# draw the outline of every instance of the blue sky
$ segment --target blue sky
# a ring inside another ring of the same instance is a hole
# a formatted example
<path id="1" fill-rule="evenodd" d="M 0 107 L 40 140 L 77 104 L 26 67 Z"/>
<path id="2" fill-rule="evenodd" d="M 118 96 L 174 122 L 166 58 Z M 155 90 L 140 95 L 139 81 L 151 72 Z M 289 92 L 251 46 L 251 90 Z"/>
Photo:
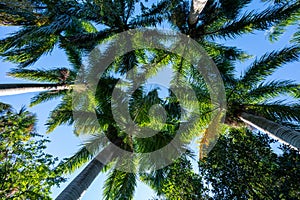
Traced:
<path id="1" fill-rule="evenodd" d="M 250 34 L 234 40 L 222 42 L 227 45 L 236 46 L 255 56 L 261 56 L 264 52 L 280 49 L 286 46 L 290 46 L 288 42 L 294 29 L 292 26 L 281 38 L 280 41 L 271 44 L 267 39 L 264 32 L 256 32 L 256 34 Z M 58 128 L 47 136 L 52 141 L 48 146 L 47 152 L 53 155 L 62 158 L 71 156 L 79 148 L 81 141 L 72 134 L 72 127 L 64 126 Z M 34 65 L 36 67 L 43 68 L 68 66 L 65 54 L 60 49 L 55 49 L 52 53 L 45 56 Z M 31 111 L 37 114 L 38 120 L 38 132 L 42 134 L 46 133 L 44 125 L 47 119 L 50 110 L 52 110 L 59 101 L 53 101 L 53 102 L 41 104 L 29 109 Z M 287 79 L 294 80 L 300 83 L 300 75 L 299 62 L 294 62 L 294 63 L 286 65 L 275 72 L 271 79 L 280 79 L 284 80 Z M 98 199 L 102 199 L 102 193 L 103 181 L 106 177 L 102 173 L 93 183 L 84 196 L 82 200 Z M 28 105 L 31 97 L 35 96 L 35 92 L 34 93 L 26 94 L 3 97 L 0 97 L 0 101 L 13 105 L 16 109 L 20 109 L 24 105 Z M 5 62 L 0 62 L 0 77 L 1 83 L 14 83 L 23 82 L 20 80 L 11 78 L 6 76 L 6 74 L 10 68 L 14 67 L 15 65 Z M 151 198 L 154 194 L 148 187 L 140 183 L 139 184 L 136 190 L 135 199 L 144 200 Z M 16 29 L 14 28 L 0 27 L 0 38 L 2 38 L 8 33 Z M 240 64 L 237 69 L 237 73 L 238 77 L 244 71 L 245 67 L 254 60 L 249 60 L 244 64 Z M 58 193 L 69 183 L 61 184 L 61 188 L 57 188 L 53 189 L 53 197 L 57 197 Z M 156 80 L 158 84 L 164 79 L 164 74 L 161 74 Z M 70 180 L 81 170 L 79 169 L 74 175 L 70 176 Z"/>

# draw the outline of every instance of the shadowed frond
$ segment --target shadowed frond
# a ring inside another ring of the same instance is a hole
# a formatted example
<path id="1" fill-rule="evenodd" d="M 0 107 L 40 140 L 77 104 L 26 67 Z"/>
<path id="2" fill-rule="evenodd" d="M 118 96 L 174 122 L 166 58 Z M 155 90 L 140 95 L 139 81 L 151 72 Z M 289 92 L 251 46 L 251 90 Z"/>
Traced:
<path id="1" fill-rule="evenodd" d="M 56 99 L 65 95 L 70 91 L 66 89 L 67 90 L 57 90 L 42 92 L 32 98 L 31 99 L 30 105 L 29 106 L 31 107 L 39 104 L 45 102 L 50 101 Z"/>
<path id="2" fill-rule="evenodd" d="M 60 83 L 64 83 L 71 82 L 75 79 L 76 75 L 76 73 L 66 68 L 58 68 L 49 70 L 38 69 L 34 70 L 24 69 L 13 69 L 7 74 L 10 76 L 23 79 L 37 81 L 41 82 Z"/>
<path id="3" fill-rule="evenodd" d="M 69 96 L 67 96 L 62 99 L 63 101 L 52 111 L 51 112 L 46 124 L 45 124 L 47 127 L 47 131 L 48 133 L 53 131 L 57 126 L 65 124 L 71 125 L 73 122 L 72 102 L 72 98 Z"/>
<path id="4" fill-rule="evenodd" d="M 134 27 L 157 26 L 156 25 L 162 22 L 164 18 L 168 15 L 167 11 L 174 3 L 179 1 L 175 0 L 177 1 L 161 0 L 163 1 L 159 1 L 156 5 L 154 4 L 149 8 L 145 7 L 143 3 L 142 2 L 140 3 L 141 7 L 142 14 L 136 16 L 132 19 L 130 20 L 129 24 Z"/>
<path id="5" fill-rule="evenodd" d="M 41 56 L 51 52 L 53 50 L 54 46 L 58 40 L 57 36 L 52 35 L 50 36 L 45 36 L 47 37 L 39 36 L 39 37 L 35 39 L 35 43 L 29 43 L 29 41 L 20 41 L 20 43 L 25 43 L 25 44 L 21 46 L 21 44 L 15 44 L 20 47 L 14 47 L 3 51 L 2 48 L 0 51 L 0 55 L 4 57 L 6 61 L 8 61 L 19 64 L 18 66 L 23 68 L 28 66 L 32 64 L 38 60 Z M 9 43 L 9 38 L 0 41 L 0 45 L 1 44 L 7 45 L 4 43 Z M 18 37 L 17 41 L 19 41 L 19 39 L 23 39 L 22 36 L 16 36 Z"/>

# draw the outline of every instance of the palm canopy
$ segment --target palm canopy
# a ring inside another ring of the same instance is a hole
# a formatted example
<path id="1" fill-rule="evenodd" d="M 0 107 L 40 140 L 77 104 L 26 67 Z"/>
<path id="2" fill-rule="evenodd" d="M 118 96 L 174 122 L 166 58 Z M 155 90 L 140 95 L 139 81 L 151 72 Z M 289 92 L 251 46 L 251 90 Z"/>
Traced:
<path id="1" fill-rule="evenodd" d="M 7 60 L 13 62 L 18 63 L 20 67 L 25 67 L 35 62 L 43 55 L 52 51 L 56 45 L 64 49 L 83 49 L 89 51 L 93 49 L 97 44 L 107 38 L 118 33 L 135 28 L 157 26 L 164 21 L 168 21 L 174 28 L 200 42 L 217 38 L 225 39 L 232 38 L 246 33 L 250 33 L 256 30 L 265 30 L 298 12 L 300 7 L 299 2 L 283 4 L 279 4 L 265 9 L 261 11 L 249 11 L 245 15 L 243 10 L 246 6 L 253 2 L 248 0 L 232 1 L 208 1 L 202 11 L 199 5 L 196 9 L 195 5 L 200 4 L 201 1 L 194 1 L 191 3 L 188 1 L 172 1 L 164 0 L 160 1 L 156 4 L 147 5 L 140 1 L 134 0 L 104 1 L 66 1 L 62 0 L 52 1 L 43 1 L 30 1 L 32 5 L 38 7 L 32 11 L 42 16 L 42 20 L 30 25 L 25 25 L 19 30 L 1 41 L 1 55 Z M 190 13 L 193 13 L 194 7 L 197 11 L 197 23 L 189 23 Z M 4 8 L 3 13 L 8 13 L 11 11 Z"/>
<path id="2" fill-rule="evenodd" d="M 21 67 L 25 67 L 35 62 L 42 55 L 52 50 L 55 45 L 59 45 L 62 48 L 66 49 L 69 56 L 77 62 L 83 50 L 86 51 L 93 49 L 96 44 L 119 32 L 126 30 L 143 26 L 155 26 L 165 18 L 181 32 L 191 36 L 205 46 L 216 61 L 224 79 L 228 84 L 228 89 L 232 85 L 237 85 L 237 80 L 232 77 L 232 65 L 234 58 L 245 59 L 247 56 L 237 49 L 219 45 L 211 40 L 215 38 L 221 38 L 225 39 L 256 30 L 265 30 L 277 22 L 299 10 L 299 2 L 292 5 L 281 5 L 267 9 L 261 12 L 251 12 L 241 16 L 241 9 L 251 1 L 241 1 L 237 4 L 223 1 L 219 4 L 214 1 L 209 1 L 203 11 L 198 17 L 198 23 L 194 24 L 188 24 L 188 15 L 190 7 L 187 2 L 172 1 L 160 1 L 158 4 L 148 8 L 141 6 L 142 13 L 135 17 L 130 17 L 137 1 L 90 1 L 86 2 L 66 1 L 44 1 L 42 2 L 47 7 L 41 13 L 45 15 L 46 19 L 43 23 L 30 26 L 25 26 L 15 34 L 1 41 L 2 46 L 1 55 L 7 58 L 7 60 L 19 63 Z M 103 130 L 111 133 L 112 139 L 121 139 L 124 148 L 132 149 L 134 145 L 129 136 L 125 137 L 111 122 L 111 116 L 108 117 L 101 112 L 109 105 L 110 94 L 102 96 L 99 94 L 103 102 L 97 102 L 99 106 L 99 120 L 103 120 Z M 72 104 L 71 98 L 64 97 L 63 102 L 57 110 L 52 113 L 52 120 L 53 127 L 62 123 L 72 122 L 72 114 L 70 109 Z M 133 65 L 130 61 L 135 60 L 135 54 L 128 54 L 128 59 L 122 59 L 121 64 L 116 62 L 118 65 L 118 71 L 124 73 L 131 69 Z M 91 157 L 84 148 L 79 152 L 82 159 L 73 157 L 71 161 L 82 163 Z M 113 86 L 116 81 L 115 77 L 104 79 L 103 85 L 99 85 L 99 89 L 107 90 L 108 86 Z M 183 71 L 187 68 L 181 60 L 177 58 L 175 68 L 179 71 Z M 124 182 L 133 175 L 122 174 L 118 177 L 123 177 Z M 195 86 L 198 90 L 199 96 L 204 89 L 198 85 L 200 81 Z M 51 99 L 41 95 L 36 102 L 43 101 L 43 99 Z M 104 26 L 102 30 L 97 30 L 93 24 Z M 236 117 L 235 106 L 231 106 L 234 114 L 232 115 Z M 218 52 L 225 56 L 219 56 Z M 61 8 L 57 12 L 57 7 Z M 228 121 L 232 121 L 229 116 Z M 118 174 L 114 170 L 113 173 Z M 130 185 L 133 186 L 134 182 Z"/>
<path id="3" fill-rule="evenodd" d="M 299 123 L 300 117 L 299 113 L 300 109 L 299 98 L 300 88 L 298 83 L 288 80 L 280 80 L 266 81 L 278 68 L 283 66 L 286 63 L 299 60 L 299 47 L 288 47 L 279 51 L 275 51 L 266 54 L 259 59 L 256 60 L 249 66 L 241 77 L 233 79 L 229 82 L 225 82 L 225 86 L 227 91 L 227 101 L 228 107 L 226 119 L 227 124 L 233 126 L 240 125 L 241 119 L 246 115 L 245 113 L 262 117 L 277 123 L 294 129 L 299 130 Z M 299 132 L 295 132 L 294 138 L 296 142 L 292 144 L 299 149 L 298 139 L 300 136 Z M 284 138 L 279 137 L 280 139 L 285 140 Z M 284 141 L 290 144 L 291 142 Z M 288 130 L 286 134 L 288 136 Z"/>
<path id="4" fill-rule="evenodd" d="M 79 109 L 73 107 L 75 115 L 79 114 L 80 117 L 75 120 L 75 127 L 80 135 L 85 134 L 92 133 L 96 142 L 89 143 L 74 156 L 62 163 L 60 167 L 67 171 L 73 165 L 72 169 L 80 166 L 93 156 L 89 154 L 97 155 L 100 148 L 106 147 L 108 141 L 102 135 L 106 135 L 111 142 L 124 149 L 130 152 L 145 153 L 152 152 L 163 147 L 172 140 L 179 126 L 179 125 L 187 128 L 186 132 L 182 133 L 183 140 L 189 141 L 194 136 L 199 136 L 199 130 L 209 122 L 210 117 L 204 113 L 213 108 L 209 104 L 200 110 L 202 119 L 198 121 L 192 126 L 186 127 L 183 120 L 190 121 L 189 117 L 194 117 L 186 114 L 187 118 L 181 118 L 182 112 L 188 113 L 188 110 L 179 110 L 179 104 L 177 97 L 170 91 L 166 92 L 167 98 L 164 100 L 160 99 L 158 94 L 157 89 L 149 92 L 147 88 L 141 87 L 136 90 L 130 84 L 135 85 L 134 77 L 150 77 L 156 74 L 157 68 L 167 66 L 171 63 L 175 71 L 188 71 L 191 66 L 181 58 L 171 53 L 163 53 L 155 49 L 137 50 L 132 54 L 128 54 L 116 59 L 104 73 L 100 80 L 97 79 L 97 89 L 95 94 L 88 94 L 92 91 L 84 91 L 75 96 L 75 107 L 77 104 Z M 119 157 L 115 163 L 117 166 L 115 170 L 112 170 L 106 185 L 106 196 L 113 198 L 117 195 L 132 196 L 134 191 L 128 191 L 123 194 L 119 191 L 120 188 L 111 184 L 118 182 L 117 186 L 126 187 L 125 183 L 130 181 L 132 186 L 135 186 L 136 175 L 130 174 L 134 171 L 144 170 L 150 166 L 155 169 L 157 164 L 155 158 L 142 156 L 134 159 L 140 159 L 138 168 L 130 162 L 130 172 L 118 172 L 118 165 L 123 164 L 124 158 Z M 122 118 L 116 123 L 116 116 L 122 116 L 126 110 L 117 110 L 117 114 L 113 115 L 112 111 L 114 107 L 113 94 L 113 90 L 117 90 L 118 97 L 115 101 L 121 102 L 128 106 L 131 116 L 135 123 L 142 127 L 149 127 L 159 128 L 159 133 L 151 137 L 143 138 L 136 137 L 133 133 L 122 130 L 122 124 L 127 124 L 128 117 Z M 162 123 L 149 118 L 149 113 L 153 105 L 160 103 L 167 113 L 166 122 Z M 82 74 L 90 78 L 96 75 L 92 67 L 99 67 L 98 63 L 102 63 L 103 58 L 93 59 L 94 53 L 90 58 L 91 66 L 87 65 L 87 72 Z M 116 87 L 120 79 L 127 79 L 122 82 L 130 86 L 124 93 L 122 86 Z M 156 63 L 152 68 L 146 68 L 142 70 L 135 69 L 146 63 Z M 135 58 L 130 67 L 122 68 L 120 67 L 126 63 L 128 57 Z M 135 70 L 133 76 L 122 77 L 123 73 L 131 70 Z M 175 75 L 170 85 L 176 85 L 181 76 Z M 187 103 L 184 100 L 179 103 L 187 104 L 198 104 L 198 102 L 193 102 L 187 99 Z M 96 120 L 90 118 L 89 113 L 96 112 Z M 130 90 L 134 92 L 128 101 L 122 99 L 126 99 Z M 181 78 L 185 80 L 189 79 L 191 72 Z M 201 89 L 205 91 L 205 84 L 203 84 Z M 179 95 L 184 97 L 184 93 Z M 197 95 L 201 96 L 200 91 Z M 204 101 L 207 102 L 210 97 Z M 202 77 L 198 74 L 198 78 Z M 182 147 L 177 146 L 178 149 Z"/>
<path id="5" fill-rule="evenodd" d="M 43 17 L 43 20 L 33 24 L 23 26 L 9 37 L 1 40 L 1 55 L 7 60 L 19 64 L 20 67 L 25 67 L 34 63 L 43 55 L 52 51 L 57 44 L 62 48 L 76 51 L 76 48 L 83 49 L 89 51 L 93 49 L 98 43 L 117 33 L 143 26 L 155 25 L 162 18 L 159 14 L 163 13 L 166 6 L 171 2 L 161 2 L 157 5 L 153 5 L 152 9 L 140 15 L 135 14 L 136 4 L 140 2 L 135 0 L 117 1 L 111 1 L 107 0 L 101 1 L 66 1 L 62 0 L 54 1 L 42 1 L 37 2 L 42 9 L 36 12 Z M 4 9 L 3 13 L 9 13 L 11 9 Z M 96 26 L 105 27 L 97 30 Z M 144 10 L 147 7 L 143 6 Z"/>
<path id="6" fill-rule="evenodd" d="M 208 1 L 205 7 L 198 17 L 197 23 L 191 26 L 188 22 L 188 15 L 190 7 L 189 1 L 182 1 L 172 5 L 168 19 L 174 27 L 183 33 L 189 35 L 194 39 L 202 40 L 205 39 L 207 40 L 219 38 L 225 39 L 234 38 L 240 35 L 253 32 L 255 30 L 267 30 L 273 25 L 293 16 L 295 13 L 299 12 L 299 2 L 277 4 L 276 6 L 272 5 L 260 11 L 250 10 L 245 12 L 245 8 L 254 2 L 250 0 L 242 0 L 238 1 L 234 0 L 225 1 Z"/>

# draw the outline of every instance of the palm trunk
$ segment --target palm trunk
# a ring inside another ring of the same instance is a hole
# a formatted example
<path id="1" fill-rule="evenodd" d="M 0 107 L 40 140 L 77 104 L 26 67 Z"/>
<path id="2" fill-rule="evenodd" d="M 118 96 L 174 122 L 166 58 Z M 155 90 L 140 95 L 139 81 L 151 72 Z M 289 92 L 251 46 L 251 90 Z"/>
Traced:
<path id="1" fill-rule="evenodd" d="M 76 200 L 81 199 L 85 192 L 98 175 L 105 165 L 101 162 L 96 157 L 82 170 L 78 176 L 74 178 L 70 184 L 62 191 L 56 199 L 57 200 Z M 113 155 L 113 151 L 111 151 L 111 147 L 110 145 L 101 151 L 98 155 L 104 155 L 106 156 L 106 160 L 109 161 L 111 160 Z"/>
<path id="2" fill-rule="evenodd" d="M 268 134 L 275 139 L 276 139 L 285 144 L 290 145 L 294 148 L 299 149 L 300 149 L 300 132 L 294 130 L 284 126 L 271 121 L 265 118 L 247 113 L 243 112 L 239 117 L 242 121 L 251 126 L 255 128 Z"/>
<path id="3" fill-rule="evenodd" d="M 191 11 L 190 9 L 189 20 L 189 24 L 192 25 L 193 25 L 197 23 L 199 14 L 201 13 L 205 6 L 208 0 L 192 0 Z"/>
<path id="4" fill-rule="evenodd" d="M 0 96 L 3 96 L 20 94 L 32 92 L 40 92 L 45 91 L 58 90 L 69 89 L 69 86 L 58 84 L 48 84 L 30 83 L 16 83 L 11 84 L 0 84 Z"/>

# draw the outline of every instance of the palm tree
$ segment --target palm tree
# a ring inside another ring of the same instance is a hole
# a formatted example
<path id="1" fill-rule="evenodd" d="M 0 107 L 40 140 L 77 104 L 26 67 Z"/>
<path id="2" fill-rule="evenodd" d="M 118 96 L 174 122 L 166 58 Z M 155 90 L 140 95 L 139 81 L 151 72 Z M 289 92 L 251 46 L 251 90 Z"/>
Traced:
<path id="1" fill-rule="evenodd" d="M 0 84 L 0 96 L 4 96 L 20 94 L 33 92 L 50 91 L 56 91 L 70 89 L 70 87 L 66 85 L 56 84 L 50 84 L 44 83 L 46 84 L 34 83 L 15 83 L 11 84 Z"/>
<path id="2" fill-rule="evenodd" d="M 192 25 L 196 24 L 198 22 L 198 18 L 205 6 L 208 0 L 192 0 L 189 16 L 189 24 Z"/>
<path id="3" fill-rule="evenodd" d="M 239 102 L 238 100 L 242 101 L 240 95 L 236 96 L 245 80 L 238 81 L 234 77 L 233 65 L 237 59 L 242 60 L 249 57 L 237 49 L 224 46 L 217 44 L 213 39 L 226 39 L 234 38 L 242 34 L 253 32 L 255 30 L 267 30 L 271 27 L 285 20 L 286 18 L 291 19 L 299 12 L 300 6 L 299 2 L 295 2 L 290 4 L 279 3 L 276 7 L 270 7 L 261 12 L 250 12 L 245 14 L 242 9 L 252 1 L 221 1 L 217 3 L 213 1 L 208 1 L 205 7 L 198 17 L 197 22 L 194 26 L 190 26 L 188 12 L 190 8 L 188 3 L 184 1 L 172 7 L 170 12 L 173 13 L 169 18 L 170 23 L 181 32 L 188 35 L 192 38 L 200 43 L 208 52 L 216 63 L 225 83 L 227 87 L 227 102 L 229 107 L 226 122 L 231 125 L 242 120 L 250 125 L 260 125 L 260 130 L 263 130 L 284 141 L 298 148 L 300 144 L 299 133 L 282 125 L 295 126 L 299 120 L 298 116 L 293 111 L 298 110 L 298 103 L 294 105 L 285 104 L 281 102 L 265 103 L 276 94 L 283 94 L 297 90 L 297 84 L 290 84 L 283 82 L 281 86 L 280 82 L 269 83 L 271 92 L 271 85 L 275 90 L 272 95 L 265 94 L 265 99 L 261 100 L 266 110 L 263 110 L 263 105 L 249 108 L 252 102 Z M 277 68 L 283 64 L 298 59 L 299 51 L 297 47 L 291 47 L 278 52 L 274 52 L 267 54 L 260 60 L 253 64 L 253 71 L 249 69 L 252 77 L 269 75 Z M 243 95 L 247 95 L 250 89 L 250 85 L 255 86 L 259 83 L 254 77 L 245 86 Z M 199 88 L 199 91 L 203 91 L 197 84 L 201 81 L 191 74 L 195 83 L 195 88 Z M 201 144 L 202 148 L 208 140 L 207 139 L 203 138 Z M 267 118 L 262 121 L 263 119 L 252 116 L 255 114 Z M 271 121 L 281 124 L 280 128 L 271 123 Z M 281 109 L 280 115 L 275 113 Z M 237 81 L 239 85 L 233 86 Z M 286 85 L 286 89 L 282 88 Z M 231 118 L 235 115 L 235 119 Z M 222 56 L 218 55 L 220 52 Z M 286 116 L 282 113 L 285 112 Z"/>
<path id="4" fill-rule="evenodd" d="M 186 2 L 175 1 L 171 2 L 166 0 L 160 2 L 149 9 L 144 8 L 142 14 L 132 17 L 135 1 L 114 1 L 113 3 L 109 1 L 98 2 L 94 1 L 77 3 L 73 2 L 59 1 L 43 3 L 47 6 L 45 13 L 48 17 L 46 22 L 40 26 L 25 27 L 12 36 L 1 41 L 3 45 L 1 49 L 1 55 L 12 61 L 19 63 L 23 68 L 33 63 L 43 54 L 52 50 L 54 45 L 58 44 L 62 47 L 71 51 L 82 50 L 90 50 L 97 44 L 112 35 L 126 30 L 143 26 L 154 26 L 167 17 L 171 23 L 183 33 L 189 35 L 205 46 L 214 57 L 219 59 L 219 66 L 225 81 L 230 81 L 231 75 L 225 72 L 230 72 L 231 66 L 223 65 L 230 63 L 235 58 L 244 58 L 243 54 L 235 49 L 218 45 L 209 39 L 218 37 L 223 38 L 234 37 L 243 33 L 251 32 L 254 30 L 264 30 L 271 26 L 272 23 L 291 15 L 291 11 L 299 10 L 299 3 L 292 5 L 266 9 L 265 11 L 258 13 L 253 13 L 236 18 L 242 9 L 250 1 L 241 1 L 237 4 L 236 2 L 229 4 L 224 2 L 217 4 L 213 1 L 208 1 L 204 9 L 199 15 L 200 9 L 194 9 L 198 10 L 197 19 L 198 23 L 193 24 L 189 24 L 189 18 L 187 13 L 191 13 L 193 9 L 190 8 Z M 72 123 L 72 112 L 70 111 L 71 99 L 66 96 L 57 112 L 52 113 L 51 124 L 55 124 L 53 127 L 59 124 L 68 122 Z M 128 61 L 129 65 L 120 65 L 119 71 L 124 73 L 133 67 Z M 91 22 L 102 25 L 106 27 L 99 31 L 93 26 Z M 222 52 L 225 58 L 218 58 L 216 51 Z M 41 95 L 39 99 L 41 100 L 45 97 Z M 57 7 L 62 8 L 56 12 Z M 196 8 L 195 3 L 193 3 L 194 8 Z M 115 11 L 120 11 L 121 15 Z M 109 98 L 105 95 L 104 99 Z"/>
<path id="5" fill-rule="evenodd" d="M 289 81 L 265 81 L 273 72 L 284 64 L 293 61 L 298 60 L 300 51 L 300 47 L 288 47 L 279 51 L 275 51 L 266 54 L 259 59 L 255 60 L 246 70 L 243 76 L 239 78 L 235 78 L 232 72 L 232 77 L 228 76 L 224 80 L 226 90 L 227 102 L 227 111 L 225 123 L 230 126 L 244 126 L 244 124 L 251 127 L 257 128 L 262 131 L 269 134 L 277 139 L 296 148 L 300 148 L 300 132 L 296 131 L 299 127 L 300 116 L 299 113 L 300 109 L 299 96 L 299 84 Z M 279 98 L 291 99 L 289 103 Z"/>

